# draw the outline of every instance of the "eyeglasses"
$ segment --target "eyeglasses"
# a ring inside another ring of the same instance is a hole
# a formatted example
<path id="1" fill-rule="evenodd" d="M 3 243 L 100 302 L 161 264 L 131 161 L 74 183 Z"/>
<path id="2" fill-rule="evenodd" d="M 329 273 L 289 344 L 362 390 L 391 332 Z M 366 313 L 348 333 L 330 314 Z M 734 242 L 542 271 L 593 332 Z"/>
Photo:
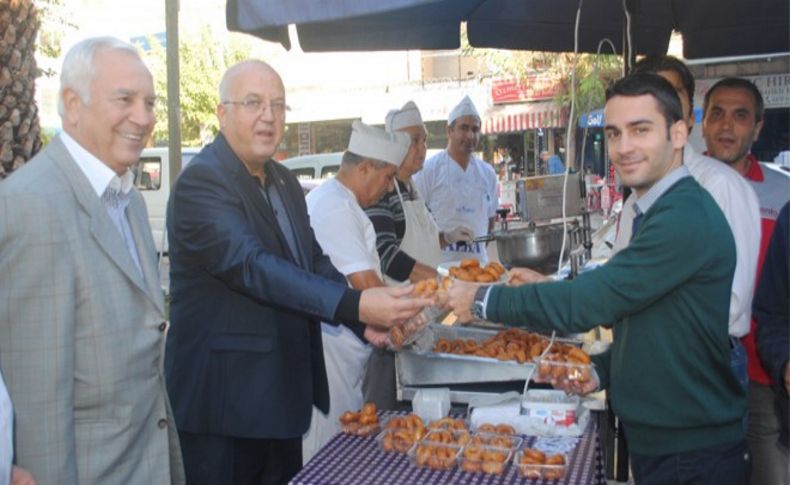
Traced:
<path id="1" fill-rule="evenodd" d="M 283 116 L 286 111 L 290 111 L 290 107 L 283 101 L 273 101 L 268 104 L 262 100 L 258 99 L 247 99 L 242 101 L 223 101 L 222 105 L 240 105 L 248 114 L 255 114 L 260 112 L 268 107 L 274 116 L 279 117 Z"/>

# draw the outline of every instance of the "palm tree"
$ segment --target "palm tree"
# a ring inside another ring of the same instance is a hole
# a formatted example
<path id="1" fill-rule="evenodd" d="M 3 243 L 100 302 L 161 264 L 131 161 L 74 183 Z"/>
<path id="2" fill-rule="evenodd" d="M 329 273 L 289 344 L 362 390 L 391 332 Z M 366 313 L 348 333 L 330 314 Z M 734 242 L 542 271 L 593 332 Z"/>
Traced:
<path id="1" fill-rule="evenodd" d="M 34 56 L 37 34 L 40 24 L 38 12 L 31 0 L 1 0 L 0 5 L 0 179 L 4 178 L 32 157 L 41 147 L 39 119 L 34 97 L 35 80 L 39 73 Z"/>

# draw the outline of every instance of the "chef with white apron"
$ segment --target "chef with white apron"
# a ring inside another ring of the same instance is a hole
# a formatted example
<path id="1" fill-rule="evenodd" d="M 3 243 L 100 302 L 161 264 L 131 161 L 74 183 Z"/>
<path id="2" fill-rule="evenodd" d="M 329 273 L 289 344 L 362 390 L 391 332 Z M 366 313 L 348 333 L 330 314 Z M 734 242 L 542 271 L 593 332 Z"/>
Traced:
<path id="1" fill-rule="evenodd" d="M 418 261 L 435 268 L 444 260 L 439 242 L 440 234 L 439 228 L 425 205 L 424 201 L 419 197 L 413 200 L 404 200 L 398 184 L 394 184 L 403 209 L 405 222 L 405 232 L 399 248 Z"/>
<path id="2" fill-rule="evenodd" d="M 348 151 L 362 159 L 358 164 L 342 163 L 337 175 L 309 193 L 306 200 L 311 223 L 316 239 L 334 266 L 352 282 L 360 275 L 370 274 L 381 285 L 380 261 L 377 253 L 375 232 L 362 207 L 374 203 L 386 191 L 391 179 L 391 165 L 399 166 L 406 154 L 409 144 L 408 137 L 402 134 L 394 135 L 354 121 Z M 345 411 L 358 411 L 363 405 L 362 383 L 372 348 L 344 325 L 334 326 L 322 323 L 322 338 L 330 398 L 330 408 L 327 416 L 314 408 L 310 429 L 303 439 L 303 458 L 305 462 L 339 430 L 339 418 Z M 370 160 L 386 162 L 384 168 L 376 168 Z"/>
<path id="3" fill-rule="evenodd" d="M 453 109 L 448 117 L 448 145 L 446 149 L 425 162 L 425 167 L 413 177 L 414 183 L 442 232 L 447 235 L 456 233 L 461 227 L 470 229 L 475 238 L 488 235 L 490 220 L 495 216 L 498 206 L 496 173 L 491 165 L 474 156 L 480 136 L 480 116 L 468 95 Z M 484 263 L 488 261 L 485 243 L 449 240 L 450 244 L 443 248 L 443 261 L 456 261 L 467 258 L 475 258 Z"/>

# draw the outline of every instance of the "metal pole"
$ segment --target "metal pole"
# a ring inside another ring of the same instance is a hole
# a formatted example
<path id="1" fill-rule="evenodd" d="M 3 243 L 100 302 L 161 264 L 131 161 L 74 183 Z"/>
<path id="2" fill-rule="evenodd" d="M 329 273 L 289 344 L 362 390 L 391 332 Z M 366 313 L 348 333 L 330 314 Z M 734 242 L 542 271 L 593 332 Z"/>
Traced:
<path id="1" fill-rule="evenodd" d="M 168 144 L 170 165 L 169 170 L 169 181 L 171 188 L 181 170 L 181 150 L 180 115 L 179 44 L 178 26 L 179 6 L 179 0 L 165 0 L 166 16 L 166 34 L 167 90 L 168 120 Z"/>

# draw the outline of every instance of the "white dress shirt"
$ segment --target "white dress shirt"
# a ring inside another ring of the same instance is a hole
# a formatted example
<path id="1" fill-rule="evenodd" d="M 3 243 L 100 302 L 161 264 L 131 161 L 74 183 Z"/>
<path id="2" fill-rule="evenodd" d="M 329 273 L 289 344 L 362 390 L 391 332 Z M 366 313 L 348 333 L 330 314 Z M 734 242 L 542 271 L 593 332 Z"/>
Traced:
<path id="1" fill-rule="evenodd" d="M 139 260 L 139 256 L 125 211 L 129 203 L 129 194 L 134 184 L 134 173 L 129 169 L 120 177 L 111 169 L 83 147 L 64 131 L 60 136 L 66 148 L 88 180 L 94 190 L 101 199 L 110 218 L 120 234 L 141 277 L 143 276 L 142 268 Z"/>
<path id="2" fill-rule="evenodd" d="M 731 291 L 729 319 L 729 334 L 734 337 L 742 337 L 750 331 L 751 308 L 759 250 L 760 218 L 758 199 L 753 189 L 745 179 L 733 169 L 721 162 L 696 152 L 692 147 L 686 145 L 684 149 L 684 163 L 693 177 L 709 192 L 724 214 L 733 234 L 736 248 L 736 264 Z M 613 251 L 615 253 L 627 246 L 631 236 L 631 230 L 634 213 L 635 194 L 632 193 L 623 205 Z"/>

